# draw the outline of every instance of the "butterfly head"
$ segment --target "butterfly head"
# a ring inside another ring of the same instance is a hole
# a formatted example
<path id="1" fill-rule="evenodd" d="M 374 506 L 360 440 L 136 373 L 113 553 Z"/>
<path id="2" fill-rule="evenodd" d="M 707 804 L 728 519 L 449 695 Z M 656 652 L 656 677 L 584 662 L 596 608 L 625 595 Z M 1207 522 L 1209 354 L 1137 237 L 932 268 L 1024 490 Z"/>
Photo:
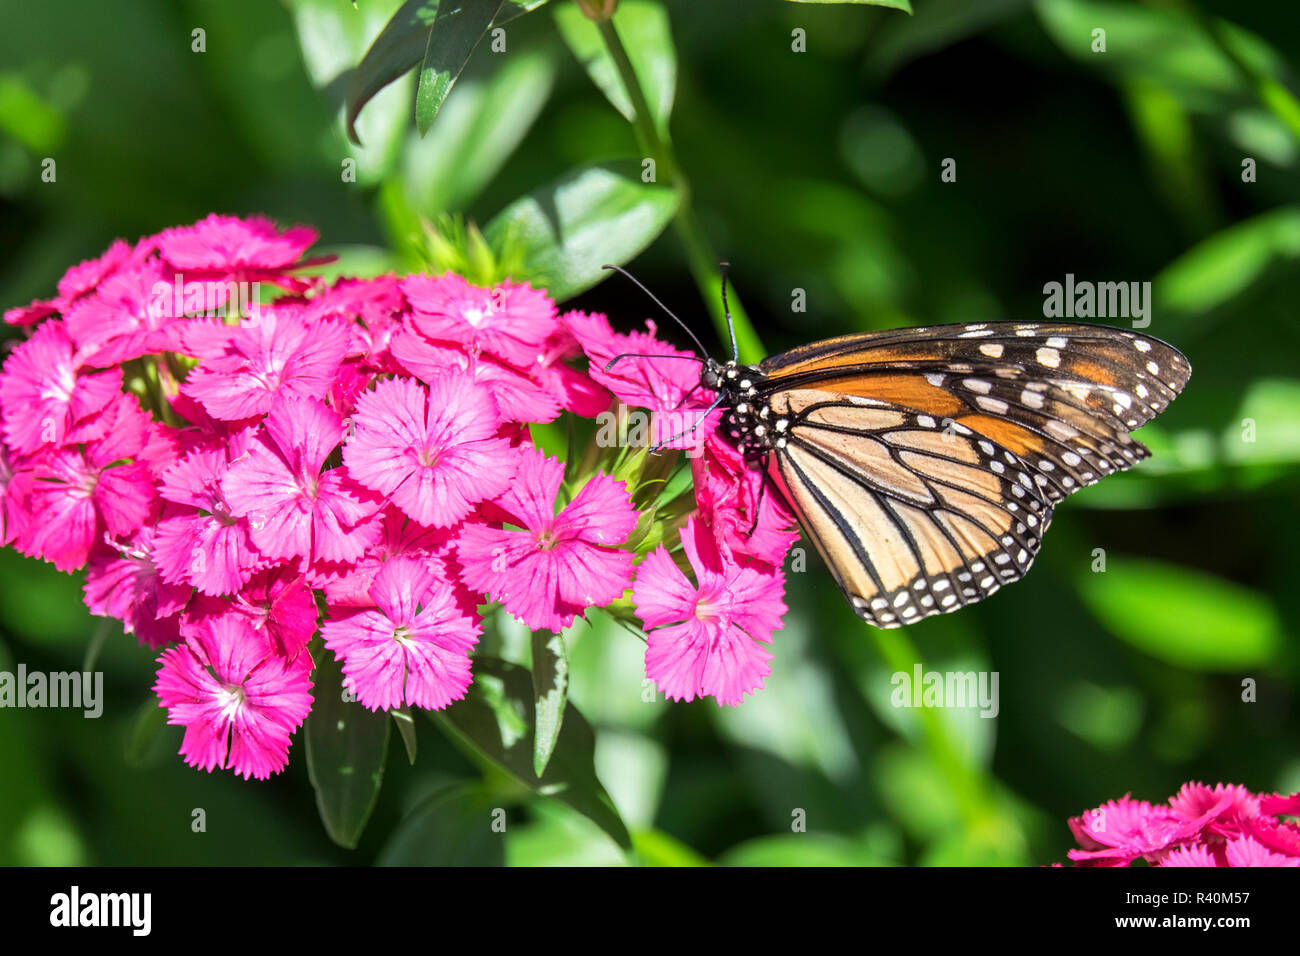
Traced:
<path id="1" fill-rule="evenodd" d="M 701 386 L 717 394 L 719 403 L 726 411 L 720 427 L 721 434 L 746 455 L 761 456 L 773 449 L 784 447 L 786 429 L 789 423 L 787 419 L 774 413 L 763 391 L 765 375 L 758 367 L 741 365 L 734 361 L 722 363 L 708 358 L 701 373 Z"/>

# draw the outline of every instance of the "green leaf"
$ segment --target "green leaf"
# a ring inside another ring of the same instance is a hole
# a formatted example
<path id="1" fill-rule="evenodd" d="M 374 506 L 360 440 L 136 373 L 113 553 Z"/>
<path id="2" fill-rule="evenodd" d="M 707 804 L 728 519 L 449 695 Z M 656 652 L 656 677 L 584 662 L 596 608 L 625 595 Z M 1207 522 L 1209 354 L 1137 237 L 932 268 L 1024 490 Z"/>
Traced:
<path id="1" fill-rule="evenodd" d="M 459 4 L 450 3 L 443 10 L 438 0 L 407 0 L 379 34 L 353 72 L 346 100 L 345 122 L 348 134 L 354 143 L 361 145 L 355 125 L 362 108 L 382 89 L 418 65 L 422 65 L 420 79 L 422 106 L 417 104 L 417 113 L 430 122 L 455 79 L 502 4 L 500 0 L 464 0 Z M 484 20 L 485 11 L 490 7 L 493 13 Z"/>
<path id="2" fill-rule="evenodd" d="M 1188 9 L 1172 5 L 1159 6 L 1089 0 L 1040 0 L 1035 8 L 1042 27 L 1064 52 L 1115 80 L 1142 78 L 1163 86 L 1191 110 L 1219 116 L 1235 105 L 1254 102 L 1255 96 L 1244 76 L 1199 24 Z M 1279 76 L 1284 60 L 1257 36 L 1234 26 L 1229 28 L 1227 41 L 1240 60 L 1263 75 Z M 1105 30 L 1106 52 L 1093 52 L 1093 30 Z"/>
<path id="3" fill-rule="evenodd" d="M 843 4 L 880 6 L 905 12 L 911 15 L 913 11 L 909 0 L 790 0 L 790 2 L 825 4 Z"/>
<path id="4" fill-rule="evenodd" d="M 624 0 L 611 20 L 626 48 L 634 71 L 645 94 L 653 122 L 662 137 L 666 134 L 675 94 L 677 61 L 667 12 L 661 4 L 642 0 Z M 573 54 L 608 100 L 630 121 L 635 121 L 635 111 L 613 60 L 596 24 L 585 16 L 575 3 L 564 3 L 554 8 L 553 14 L 560 33 Z"/>
<path id="5" fill-rule="evenodd" d="M 415 765 L 417 754 L 417 737 L 413 718 L 409 706 L 389 711 L 405 747 L 410 765 Z"/>
<path id="6" fill-rule="evenodd" d="M 465 0 L 456 16 L 448 16 L 446 22 L 439 22 L 429 31 L 426 49 L 420 71 L 415 106 L 417 128 L 421 137 L 428 131 L 456 79 L 463 69 L 475 47 L 490 27 L 502 5 L 502 0 Z"/>
<path id="7" fill-rule="evenodd" d="M 345 121 L 347 93 L 355 75 L 355 67 L 401 5 L 399 0 L 363 0 L 355 10 L 334 0 L 286 0 L 291 12 L 309 79 L 337 109 L 339 140 L 348 135 Z M 390 173 L 398 158 L 409 124 L 413 77 L 404 77 L 373 95 L 363 116 L 356 120 L 353 141 L 366 145 L 350 150 L 347 158 L 354 160 L 358 184 L 369 186 L 379 183 Z M 341 144 L 330 137 L 324 153 L 337 165 Z"/>
<path id="8" fill-rule="evenodd" d="M 557 59 L 547 50 L 522 49 L 511 53 L 487 78 L 464 78 L 457 84 L 457 95 L 443 107 L 435 128 L 422 140 L 410 139 L 403 159 L 401 180 L 408 204 L 416 211 L 431 221 L 444 211 L 464 209 L 494 177 L 525 136 L 550 95 Z"/>
<path id="9" fill-rule="evenodd" d="M 502 866 L 505 861 L 505 835 L 493 828 L 495 810 L 491 796 L 481 783 L 462 782 L 443 786 L 421 801 L 401 822 L 379 854 L 376 864 L 383 866 Z"/>
<path id="10" fill-rule="evenodd" d="M 534 741 L 534 769 L 537 777 L 541 779 L 550 760 L 561 731 L 567 699 L 569 665 L 566 645 L 561 634 L 539 630 L 532 633 L 532 673 L 536 718 Z"/>
<path id="11" fill-rule="evenodd" d="M 314 705 L 304 727 L 308 772 L 316 793 L 318 810 L 330 838 L 344 848 L 355 848 L 377 801 L 383 778 L 391 726 L 388 714 L 383 711 L 370 711 L 354 700 L 344 700 L 342 671 L 333 653 L 321 650 L 314 672 Z"/>
<path id="12" fill-rule="evenodd" d="M 631 849 L 631 838 L 616 808 L 596 776 L 594 768 L 594 733 L 576 708 L 568 707 L 560 736 L 544 775 L 539 779 L 534 770 L 533 728 L 535 724 L 532 681 L 527 669 L 492 658 L 476 657 L 474 661 L 474 682 L 466 698 L 431 716 L 474 754 L 504 770 L 541 795 L 554 797 L 591 819 L 623 848 Z"/>
<path id="13" fill-rule="evenodd" d="M 1290 206 L 1263 213 L 1220 232 L 1194 246 L 1158 274 L 1153 281 L 1153 291 L 1158 307 L 1196 315 L 1208 312 L 1236 297 L 1256 282 L 1273 264 L 1292 267 L 1300 257 L 1300 207 Z"/>
<path id="14" fill-rule="evenodd" d="M 608 274 L 600 268 L 603 263 L 625 264 L 647 247 L 667 226 L 678 207 L 679 195 L 671 187 L 642 183 L 636 162 L 620 162 L 582 167 L 510 205 L 490 221 L 483 232 L 496 250 L 512 244 L 522 251 L 527 275 L 545 288 L 560 303 L 599 283 Z"/>
<path id="15" fill-rule="evenodd" d="M 493 22 L 493 26 L 498 26 L 512 21 L 525 14 L 543 6 L 549 0 L 508 0 Z"/>
<path id="16" fill-rule="evenodd" d="M 636 852 L 647 865 L 669 867 L 692 867 L 711 866 L 711 862 L 685 843 L 666 833 L 653 829 L 637 830 L 633 835 Z"/>
<path id="17" fill-rule="evenodd" d="M 855 867 L 888 865 L 888 861 L 882 860 L 870 852 L 868 848 L 836 836 L 812 833 L 792 833 L 753 839 L 729 850 L 720 862 L 728 866 L 753 867 Z"/>
<path id="18" fill-rule="evenodd" d="M 1272 602 L 1265 595 L 1189 567 L 1112 555 L 1107 558 L 1105 573 L 1080 572 L 1077 582 L 1080 595 L 1093 614 L 1116 635 L 1143 652 L 1177 666 L 1204 671 L 1228 671 L 1265 664 L 1273 660 L 1282 642 L 1281 622 Z"/>

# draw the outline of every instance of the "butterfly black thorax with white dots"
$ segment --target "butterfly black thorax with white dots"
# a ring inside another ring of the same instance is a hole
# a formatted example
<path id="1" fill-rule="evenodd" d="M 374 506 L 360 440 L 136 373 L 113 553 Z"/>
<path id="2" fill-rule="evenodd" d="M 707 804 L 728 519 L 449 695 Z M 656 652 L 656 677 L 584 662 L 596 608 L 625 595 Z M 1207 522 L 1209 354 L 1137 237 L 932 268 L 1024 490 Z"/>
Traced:
<path id="1" fill-rule="evenodd" d="M 710 358 L 705 364 L 701 377 L 701 386 L 717 393 L 725 412 L 719 431 L 746 456 L 763 456 L 772 450 L 784 448 L 790 421 L 786 415 L 778 415 L 771 407 L 766 396 L 766 375 L 756 366 L 740 365 L 733 361 L 722 364 Z"/>

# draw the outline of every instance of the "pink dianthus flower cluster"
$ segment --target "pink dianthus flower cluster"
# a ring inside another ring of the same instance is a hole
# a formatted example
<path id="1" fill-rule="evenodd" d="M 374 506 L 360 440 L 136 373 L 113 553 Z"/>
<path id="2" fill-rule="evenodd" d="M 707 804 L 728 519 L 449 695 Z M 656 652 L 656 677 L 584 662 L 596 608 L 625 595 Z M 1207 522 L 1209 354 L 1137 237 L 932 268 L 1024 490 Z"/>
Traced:
<path id="1" fill-rule="evenodd" d="M 1300 866 L 1300 824 L 1283 817 L 1300 817 L 1300 794 L 1255 794 L 1236 784 L 1218 784 L 1213 788 L 1198 782 L 1189 782 L 1163 805 L 1133 800 L 1127 795 L 1070 819 L 1069 825 L 1082 849 L 1069 850 L 1069 857 L 1079 866 L 1125 866 L 1138 859 L 1157 866 L 1233 867 L 1254 866 Z"/>
<path id="2" fill-rule="evenodd" d="M 696 364 L 657 358 L 685 355 L 647 331 L 618 334 L 603 316 L 559 311 L 545 291 L 510 281 L 482 289 L 453 274 L 325 281 L 302 272 L 315 230 L 217 215 L 128 244 L 122 241 L 65 274 L 54 297 L 6 312 L 5 321 L 23 332 L 0 372 L 0 541 L 67 572 L 85 569 L 85 601 L 92 614 L 116 618 L 142 643 L 161 650 L 156 691 L 172 722 L 186 727 L 181 753 L 189 765 L 263 778 L 285 767 L 292 736 L 312 709 L 313 637 L 340 662 L 346 684 L 369 709 L 443 708 L 464 696 L 473 679 L 472 651 L 483 629 L 483 604 L 497 604 L 532 629 L 562 630 L 592 607 L 633 603 L 648 634 L 646 672 L 670 698 L 736 704 L 770 673 L 768 645 L 785 612 L 781 563 L 793 540 L 791 515 L 763 486 L 761 472 L 715 434 L 716 412 L 679 436 L 665 424 L 697 419 L 706 406 Z M 529 428 L 568 415 L 596 419 L 622 403 L 653 412 L 652 440 L 691 450 L 695 500 L 652 537 L 654 502 L 633 502 L 640 489 L 597 466 L 583 474 L 534 445 Z M 265 283 L 277 296 L 246 294 Z"/>

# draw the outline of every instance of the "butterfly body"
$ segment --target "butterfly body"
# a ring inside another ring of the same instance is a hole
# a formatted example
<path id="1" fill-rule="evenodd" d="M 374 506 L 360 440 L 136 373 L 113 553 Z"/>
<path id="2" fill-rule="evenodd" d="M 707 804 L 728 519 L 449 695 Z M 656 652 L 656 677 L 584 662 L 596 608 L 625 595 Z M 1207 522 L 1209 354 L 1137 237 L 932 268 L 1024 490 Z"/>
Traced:
<path id="1" fill-rule="evenodd" d="M 863 619 L 879 627 L 894 627 L 977 602 L 1027 573 L 1059 500 L 1150 455 L 1129 433 L 1169 405 L 1190 377 L 1190 365 L 1176 349 L 1151 337 L 1101 326 L 1033 323 L 980 323 L 844 336 L 792 350 L 753 366 L 706 361 L 700 385 L 714 392 L 724 415 L 718 432 L 748 457 L 763 460 L 768 474 L 823 557 L 846 597 Z"/>

